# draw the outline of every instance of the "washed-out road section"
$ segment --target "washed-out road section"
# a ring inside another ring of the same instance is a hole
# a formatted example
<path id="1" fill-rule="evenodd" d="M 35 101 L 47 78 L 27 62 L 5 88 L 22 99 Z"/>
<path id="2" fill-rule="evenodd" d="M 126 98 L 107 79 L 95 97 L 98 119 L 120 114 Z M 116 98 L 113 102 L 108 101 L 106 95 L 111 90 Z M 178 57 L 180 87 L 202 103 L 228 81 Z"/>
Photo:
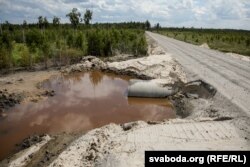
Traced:
<path id="1" fill-rule="evenodd" d="M 73 166 L 91 166 L 104 167 L 109 166 L 124 167 L 131 166 L 140 167 L 144 166 L 144 150 L 250 150 L 250 118 L 228 100 L 218 93 L 211 98 L 185 98 L 180 94 L 176 94 L 174 98 L 181 101 L 175 104 L 181 107 L 190 114 L 184 119 L 173 119 L 157 122 L 148 122 L 140 121 L 127 123 L 120 125 L 112 124 L 93 130 L 81 135 L 65 148 L 54 149 L 56 143 L 57 147 L 59 139 L 63 139 L 62 145 L 65 145 L 65 136 L 62 138 L 53 139 L 45 146 L 31 156 L 28 148 L 17 154 L 11 159 L 6 159 L 0 166 L 8 165 L 6 166 L 22 166 L 19 164 L 25 164 L 25 166 L 48 166 L 52 167 Z M 168 53 L 166 53 L 157 45 L 153 41 L 154 48 L 149 53 L 150 56 L 123 61 L 107 62 L 103 62 L 98 58 L 90 56 L 84 57 L 81 62 L 61 70 L 67 74 L 74 72 L 79 72 L 96 68 L 102 69 L 119 74 L 128 74 L 142 78 L 153 78 L 153 81 L 159 84 L 164 85 L 168 83 L 176 83 L 180 80 L 185 83 L 188 80 L 195 79 L 195 77 L 187 77 L 183 69 L 173 57 L 175 57 L 188 70 L 196 74 L 197 78 L 201 78 L 217 87 L 223 93 L 224 90 L 231 90 L 222 86 L 217 82 L 222 81 L 227 85 L 237 88 L 241 91 L 242 86 L 230 83 L 229 79 L 225 79 L 223 75 L 218 76 L 219 72 L 225 72 L 217 69 L 218 72 L 214 72 L 210 69 L 215 67 L 211 62 L 212 56 L 207 56 L 208 66 L 202 61 L 206 58 L 198 58 L 194 59 L 191 57 L 200 52 L 194 54 L 195 50 L 183 43 L 186 49 L 176 46 L 173 41 L 164 47 Z M 153 37 L 161 44 L 167 42 L 167 38 L 148 33 Z M 240 93 L 226 92 L 230 95 L 239 95 Z M 240 68 L 248 68 L 248 66 L 237 66 Z M 213 60 L 216 66 L 222 66 L 216 64 L 217 60 Z M 204 73 L 210 76 L 203 76 Z M 211 76 L 217 77 L 217 80 Z M 222 68 L 226 68 L 225 64 Z M 198 60 L 204 63 L 197 62 Z M 244 72 L 243 75 L 248 75 Z M 186 54 L 181 52 L 187 52 Z"/>
<path id="2" fill-rule="evenodd" d="M 220 93 L 230 100 L 244 111 L 250 116 L 250 62 L 245 61 L 232 57 L 221 52 L 210 49 L 204 48 L 180 41 L 158 34 L 150 32 L 146 32 L 149 36 L 153 38 L 166 52 L 172 54 L 172 58 L 173 57 L 183 66 L 185 70 L 192 74 L 192 78 L 202 79 L 217 88 Z"/>

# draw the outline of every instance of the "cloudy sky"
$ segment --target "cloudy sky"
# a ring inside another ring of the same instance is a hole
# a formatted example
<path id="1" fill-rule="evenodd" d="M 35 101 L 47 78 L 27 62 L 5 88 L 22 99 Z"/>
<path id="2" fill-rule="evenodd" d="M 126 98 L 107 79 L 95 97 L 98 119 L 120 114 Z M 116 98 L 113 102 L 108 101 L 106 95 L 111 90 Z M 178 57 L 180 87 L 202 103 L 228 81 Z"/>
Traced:
<path id="1" fill-rule="evenodd" d="M 62 22 L 68 22 L 68 20 L 65 16 L 73 7 L 78 8 L 83 13 L 86 8 L 92 8 L 94 12 L 93 22 L 112 22 L 135 21 L 144 21 L 148 19 L 154 24 L 158 22 L 163 26 L 188 27 L 224 28 L 246 29 L 250 30 L 250 0 L 0 0 L 0 18 L 3 23 L 6 20 L 12 23 L 22 23 L 24 19 L 30 22 L 36 22 L 39 15 L 46 16 L 51 21 L 54 15 L 60 17 Z"/>

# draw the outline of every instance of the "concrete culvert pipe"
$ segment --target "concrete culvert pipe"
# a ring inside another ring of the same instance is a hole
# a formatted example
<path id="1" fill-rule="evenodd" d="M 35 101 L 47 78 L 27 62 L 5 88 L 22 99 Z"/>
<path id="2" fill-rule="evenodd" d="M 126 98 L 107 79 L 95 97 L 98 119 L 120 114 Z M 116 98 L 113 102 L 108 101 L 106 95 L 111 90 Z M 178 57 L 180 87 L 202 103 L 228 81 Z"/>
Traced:
<path id="1" fill-rule="evenodd" d="M 150 82 L 148 80 L 144 80 L 136 79 L 130 79 L 129 81 L 129 85 L 132 85 L 139 82 Z"/>
<path id="2" fill-rule="evenodd" d="M 133 80 L 131 85 L 128 88 L 128 97 L 138 97 L 155 98 L 162 98 L 167 97 L 174 94 L 175 92 L 172 87 L 164 87 L 156 83 L 148 81 L 143 81 Z"/>

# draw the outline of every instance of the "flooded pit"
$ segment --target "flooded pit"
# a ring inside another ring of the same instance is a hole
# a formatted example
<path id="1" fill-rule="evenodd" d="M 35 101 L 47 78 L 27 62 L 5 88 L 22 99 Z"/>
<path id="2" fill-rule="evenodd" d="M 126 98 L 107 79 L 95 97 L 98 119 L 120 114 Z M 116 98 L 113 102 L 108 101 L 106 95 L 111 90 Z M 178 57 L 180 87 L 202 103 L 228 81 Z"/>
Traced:
<path id="1" fill-rule="evenodd" d="M 92 129 L 97 128 L 110 123 L 123 123 L 140 120 L 151 121 L 159 121 L 164 119 L 175 118 L 176 116 L 172 106 L 166 99 L 149 99 L 127 98 L 126 93 L 129 77 L 122 77 L 115 75 L 93 71 L 95 72 L 79 73 L 68 76 L 58 76 L 42 84 L 46 89 L 55 90 L 56 94 L 54 97 L 50 97 L 46 100 L 36 103 L 27 103 L 15 106 L 15 107 L 8 111 L 8 117 L 4 119 L 0 120 L 0 141 L 1 145 L 0 154 L 0 160 L 11 154 L 15 148 L 15 144 L 19 143 L 25 138 L 34 134 L 41 134 L 46 133 L 51 134 L 55 134 L 64 132 L 69 133 L 74 133 L 85 132 Z"/>

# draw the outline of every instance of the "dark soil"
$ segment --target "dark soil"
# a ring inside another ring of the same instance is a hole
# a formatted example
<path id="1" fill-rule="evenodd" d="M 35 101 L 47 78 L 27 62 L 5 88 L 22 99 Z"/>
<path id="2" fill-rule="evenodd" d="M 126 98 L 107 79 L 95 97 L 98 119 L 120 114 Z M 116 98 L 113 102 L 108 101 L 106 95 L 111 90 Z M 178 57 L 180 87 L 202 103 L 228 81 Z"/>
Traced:
<path id="1" fill-rule="evenodd" d="M 82 133 L 76 134 L 69 134 L 63 133 L 65 134 L 60 134 L 52 136 L 52 140 L 51 140 L 36 153 L 31 157 L 30 156 L 31 160 L 26 166 L 27 167 L 32 167 L 36 166 L 37 167 L 41 167 L 48 166 L 54 159 L 58 157 L 58 155 L 62 152 L 67 148 L 69 144 L 81 135 L 83 135 Z"/>
<path id="2" fill-rule="evenodd" d="M 188 98 L 203 98 L 207 99 L 212 97 L 216 94 L 217 90 L 214 87 L 207 83 L 201 80 L 196 80 L 198 81 L 194 81 L 187 83 L 189 84 L 185 84 L 185 86 L 181 89 L 181 93 L 187 97 Z"/>
<path id="3" fill-rule="evenodd" d="M 6 90 L 0 90 L 0 110 L 8 109 L 9 108 L 15 106 L 15 105 L 20 103 L 23 98 L 22 95 L 13 93 L 7 93 L 9 92 L 5 89 Z"/>
<path id="4" fill-rule="evenodd" d="M 20 143 L 15 146 L 17 146 L 16 150 L 17 148 L 17 152 L 30 147 L 31 146 L 42 141 L 44 139 L 42 139 L 45 135 L 43 134 L 41 135 L 36 135 L 30 136 L 27 138 L 26 138 Z"/>
<path id="5" fill-rule="evenodd" d="M 190 100 L 195 99 L 203 98 L 205 99 L 209 99 L 215 96 L 216 92 L 217 92 L 215 88 L 209 84 L 201 80 L 196 80 L 198 81 L 193 81 L 186 84 L 181 83 L 177 83 L 172 87 L 179 87 L 179 92 L 176 94 L 172 96 L 168 97 L 168 98 L 173 104 L 175 108 L 176 113 L 179 117 L 184 118 L 188 117 L 193 111 L 194 110 L 194 106 L 190 103 Z"/>

